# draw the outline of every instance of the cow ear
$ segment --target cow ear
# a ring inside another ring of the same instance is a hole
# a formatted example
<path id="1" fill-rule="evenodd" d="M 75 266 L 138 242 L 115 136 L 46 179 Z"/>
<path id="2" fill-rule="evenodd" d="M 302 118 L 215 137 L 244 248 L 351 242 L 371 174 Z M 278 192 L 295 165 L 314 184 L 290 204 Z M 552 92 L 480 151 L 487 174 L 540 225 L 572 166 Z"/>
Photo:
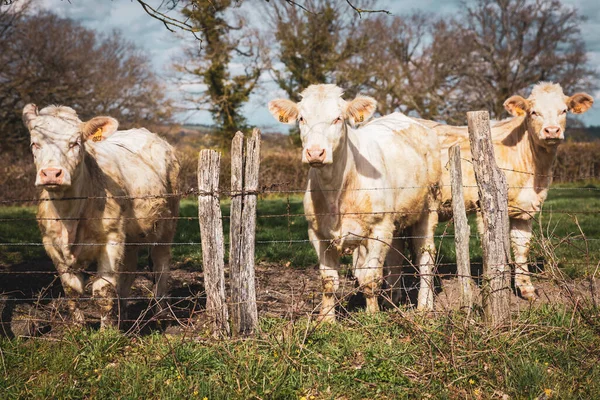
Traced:
<path id="1" fill-rule="evenodd" d="M 37 118 L 38 114 L 38 109 L 36 105 L 32 103 L 26 105 L 23 109 L 22 119 L 26 127 L 30 130 L 33 128 L 33 121 Z"/>
<path id="2" fill-rule="evenodd" d="M 577 93 L 572 96 L 568 98 L 566 102 L 571 112 L 576 114 L 580 114 L 584 113 L 592 107 L 594 100 L 591 96 L 585 93 Z"/>
<path id="3" fill-rule="evenodd" d="M 275 119 L 282 123 L 289 124 L 294 124 L 298 116 L 298 108 L 297 104 L 292 101 L 285 99 L 278 99 L 268 102 L 268 108 Z"/>
<path id="4" fill-rule="evenodd" d="M 373 115 L 376 110 L 377 106 L 376 100 L 370 97 L 366 96 L 358 96 L 347 104 L 345 114 L 346 118 L 353 127 L 357 125 L 368 121 Z"/>
<path id="5" fill-rule="evenodd" d="M 83 140 L 90 140 L 97 142 L 104 140 L 117 131 L 118 127 L 118 121 L 114 118 L 103 116 L 99 116 L 101 117 L 96 117 L 87 122 L 81 123 L 80 129 L 81 131 Z"/>
<path id="6" fill-rule="evenodd" d="M 507 112 L 512 115 L 516 117 L 525 115 L 529 109 L 530 109 L 531 105 L 530 101 L 518 95 L 514 95 L 505 101 L 503 105 Z"/>

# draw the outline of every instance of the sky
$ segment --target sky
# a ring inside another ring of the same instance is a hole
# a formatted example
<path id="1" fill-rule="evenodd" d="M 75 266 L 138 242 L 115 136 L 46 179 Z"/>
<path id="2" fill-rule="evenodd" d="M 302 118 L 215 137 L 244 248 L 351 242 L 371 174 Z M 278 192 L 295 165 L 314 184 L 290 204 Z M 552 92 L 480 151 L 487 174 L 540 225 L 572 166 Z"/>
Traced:
<path id="1" fill-rule="evenodd" d="M 182 32 L 170 33 L 162 23 L 148 16 L 136 0 L 40 0 L 40 8 L 49 9 L 63 17 L 71 18 L 81 22 L 83 26 L 101 32 L 109 32 L 115 29 L 121 31 L 124 37 L 146 51 L 156 72 L 168 82 L 168 77 L 172 75 L 171 67 L 174 61 L 181 57 L 185 44 L 193 40 L 190 33 Z M 562 0 L 563 5 L 577 8 L 586 19 L 582 24 L 581 29 L 591 65 L 600 70 L 600 6 L 597 0 Z M 278 89 L 266 73 L 262 78 L 266 88 L 252 95 L 249 102 L 244 108 L 244 112 L 250 124 L 258 126 L 266 130 L 282 131 L 282 126 L 273 120 L 266 107 L 266 103 L 273 98 L 285 97 L 285 93 Z M 394 16 L 419 11 L 441 15 L 451 15 L 457 12 L 462 5 L 461 0 L 421 0 L 417 2 L 410 0 L 376 0 L 373 8 L 390 10 Z M 212 121 L 207 111 L 178 114 L 177 119 L 181 122 L 211 124 Z M 600 100 L 597 105 L 581 117 L 586 125 L 600 125 Z M 246 1 L 243 7 L 248 8 L 244 12 L 254 19 L 260 18 L 260 14 L 251 7 L 261 0 Z M 177 98 L 178 89 L 169 82 L 169 94 Z M 155 7 L 166 1 L 162 0 L 148 0 L 147 3 Z M 592 94 L 596 99 L 600 99 L 600 89 Z"/>

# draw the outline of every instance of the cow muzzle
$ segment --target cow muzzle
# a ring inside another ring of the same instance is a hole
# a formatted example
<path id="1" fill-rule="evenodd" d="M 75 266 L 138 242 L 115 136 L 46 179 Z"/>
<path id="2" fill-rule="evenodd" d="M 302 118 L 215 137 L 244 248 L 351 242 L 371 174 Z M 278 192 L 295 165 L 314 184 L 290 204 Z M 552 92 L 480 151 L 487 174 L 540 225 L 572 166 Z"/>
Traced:
<path id="1" fill-rule="evenodd" d="M 542 139 L 551 144 L 557 143 L 564 139 L 563 130 L 560 126 L 547 126 L 542 129 L 541 136 Z"/>
<path id="2" fill-rule="evenodd" d="M 65 185 L 65 171 L 61 168 L 46 168 L 40 170 L 37 177 L 36 182 L 36 186 L 57 187 Z"/>
<path id="3" fill-rule="evenodd" d="M 307 163 L 312 167 L 321 167 L 328 163 L 326 162 L 327 150 L 319 147 L 312 147 L 305 150 L 305 156 L 304 158 L 306 163 Z"/>

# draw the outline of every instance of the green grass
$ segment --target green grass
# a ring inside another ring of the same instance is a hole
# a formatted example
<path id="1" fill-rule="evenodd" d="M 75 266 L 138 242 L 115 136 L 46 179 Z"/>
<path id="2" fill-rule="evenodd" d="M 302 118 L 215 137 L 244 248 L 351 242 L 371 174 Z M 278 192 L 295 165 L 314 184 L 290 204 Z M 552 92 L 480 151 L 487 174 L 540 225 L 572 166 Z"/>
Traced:
<path id="1" fill-rule="evenodd" d="M 59 336 L 51 335 L 30 339 L 0 339 L 0 399 L 35 398 L 211 399 L 307 399 L 500 398 L 535 399 L 546 391 L 556 398 L 600 398 L 600 328 L 597 323 L 597 310 L 580 308 L 579 313 L 563 305 L 551 304 L 522 311 L 505 331 L 489 331 L 474 313 L 468 320 L 462 314 L 448 313 L 426 318 L 412 312 L 389 312 L 370 315 L 356 311 L 336 325 L 317 325 L 304 319 L 294 320 L 260 318 L 260 333 L 249 339 L 212 339 L 208 333 L 196 331 L 193 339 L 185 335 L 172 336 L 157 332 L 145 336 L 127 335 L 113 330 L 101 331 L 74 329 Z M 600 211 L 600 197 L 597 190 L 583 190 L 562 186 L 551 191 L 536 232 L 537 239 L 547 235 L 556 246 L 555 255 L 564 271 L 574 277 L 586 276 L 590 268 L 574 263 L 589 260 L 588 266 L 594 266 L 600 258 L 600 241 L 561 241 L 567 237 L 580 234 L 573 215 L 548 211 Z M 308 239 L 304 217 L 288 217 L 280 214 L 302 214 L 301 196 L 288 199 L 268 198 L 259 200 L 256 255 L 258 260 L 304 268 L 317 262 L 310 243 L 292 241 Z M 41 246 L 8 246 L 0 246 L 0 265 L 28 264 L 33 269 L 38 262 L 49 262 Z M 40 242 L 41 238 L 35 221 L 6 222 L 0 222 L 0 243 Z M 173 246 L 174 260 L 185 268 L 201 268 L 200 246 Z M 576 214 L 579 225 L 588 239 L 600 239 L 599 214 Z M 198 221 L 182 219 L 179 224 L 175 242 L 199 242 Z M 0 218 L 35 218 L 35 207 L 5 207 L 0 210 Z M 455 261 L 453 238 L 437 239 L 440 262 L 450 263 Z M 197 217 L 196 203 L 185 199 L 181 205 L 181 217 Z M 482 259 L 477 237 L 471 239 L 471 258 L 475 263 Z M 436 234 L 452 233 L 451 227 L 441 224 Z M 534 248 L 532 259 L 542 256 L 539 246 Z M 229 204 L 222 204 L 224 216 L 229 215 Z M 226 242 L 228 238 L 228 219 L 224 217 Z"/>
<path id="2" fill-rule="evenodd" d="M 482 326 L 465 321 L 459 314 L 427 319 L 414 314 L 405 317 L 398 313 L 354 314 L 352 319 L 334 325 L 316 326 L 303 319 L 293 322 L 276 319 L 261 319 L 261 332 L 253 338 L 241 340 L 220 340 L 158 334 L 128 337 L 116 331 L 73 330 L 55 341 L 42 339 L 1 339 L 0 392 L 3 398 L 46 398 L 77 399 L 83 398 L 164 399 L 196 398 L 221 399 L 302 399 L 501 398 L 504 394 L 517 399 L 533 399 L 550 389 L 559 398 L 598 398 L 600 394 L 600 370 L 596 365 L 600 350 L 600 338 L 568 311 L 559 307 L 543 307 L 514 321 L 511 331 L 489 332 Z"/>
<path id="3" fill-rule="evenodd" d="M 36 211 L 36 207 L 2 207 L 0 210 L 0 243 L 41 243 L 41 235 L 35 217 Z M 20 264 L 28 262 L 34 263 L 47 257 L 42 246 L 0 246 L 0 265 L 9 265 Z M 15 221 L 1 220 L 3 219 L 15 219 Z"/>
<path id="4" fill-rule="evenodd" d="M 542 214 L 537 217 L 539 223 L 534 225 L 535 237 L 531 260 L 542 259 L 543 255 L 538 245 L 542 237 L 549 238 L 556 247 L 555 253 L 560 266 L 570 277 L 581 277 L 589 273 L 589 266 L 594 266 L 600 259 L 600 188 L 591 185 L 584 189 L 562 185 L 551 189 Z M 307 242 L 307 222 L 302 215 L 303 209 L 301 195 L 288 198 L 273 198 L 259 199 L 257 210 L 256 260 L 288 265 L 294 268 L 304 268 L 316 264 L 317 258 L 311 244 Z M 0 243 L 41 243 L 41 237 L 35 221 L 35 207 L 2 207 L 0 211 L 0 218 L 23 218 L 31 220 L 11 222 L 1 221 L 0 226 Z M 42 246 L 0 246 L 0 264 L 9 265 L 36 262 L 47 259 Z M 201 263 L 201 251 L 198 245 L 173 245 L 174 261 L 188 268 L 197 268 Z M 199 243 L 200 239 L 197 219 L 181 219 L 174 239 L 175 243 Z M 438 263 L 455 263 L 455 251 L 453 237 L 435 238 L 439 249 Z M 470 247 L 471 260 L 475 270 L 481 261 L 482 254 L 473 215 L 470 219 L 472 236 Z M 181 217 L 197 217 L 197 206 L 195 200 L 185 198 L 181 203 Z M 229 243 L 229 202 L 223 202 L 222 207 L 224 226 L 225 242 Z M 453 234 L 453 226 L 443 223 L 438 226 L 436 235 Z M 577 223 L 588 240 L 583 241 Z M 142 258 L 139 264 L 146 264 L 146 259 Z"/>

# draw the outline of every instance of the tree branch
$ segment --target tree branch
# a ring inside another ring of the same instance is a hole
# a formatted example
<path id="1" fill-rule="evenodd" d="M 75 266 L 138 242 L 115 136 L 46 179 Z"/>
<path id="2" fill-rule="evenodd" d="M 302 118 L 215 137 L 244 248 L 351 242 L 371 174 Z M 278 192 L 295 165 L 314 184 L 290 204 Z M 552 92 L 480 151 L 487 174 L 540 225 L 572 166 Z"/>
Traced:
<path id="1" fill-rule="evenodd" d="M 141 0 L 137 0 L 147 14 L 153 18 L 158 20 L 162 22 L 167 29 L 171 32 L 175 31 L 172 27 L 185 31 L 190 32 L 194 35 L 195 38 L 201 41 L 201 39 L 196 33 L 200 30 L 194 27 L 185 21 L 180 20 L 169 16 L 157 10 L 152 7 L 145 1 Z"/>

